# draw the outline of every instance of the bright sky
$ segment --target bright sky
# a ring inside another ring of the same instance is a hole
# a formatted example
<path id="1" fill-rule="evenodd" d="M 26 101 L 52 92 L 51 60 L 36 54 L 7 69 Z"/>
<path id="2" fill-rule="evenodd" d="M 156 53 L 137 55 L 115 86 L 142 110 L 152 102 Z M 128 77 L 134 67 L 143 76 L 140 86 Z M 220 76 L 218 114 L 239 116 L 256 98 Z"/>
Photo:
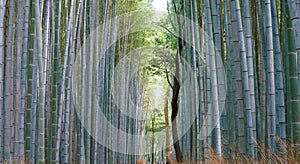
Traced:
<path id="1" fill-rule="evenodd" d="M 167 11 L 167 0 L 153 0 L 153 4 L 152 2 L 153 7 L 157 10 L 163 11 Z"/>

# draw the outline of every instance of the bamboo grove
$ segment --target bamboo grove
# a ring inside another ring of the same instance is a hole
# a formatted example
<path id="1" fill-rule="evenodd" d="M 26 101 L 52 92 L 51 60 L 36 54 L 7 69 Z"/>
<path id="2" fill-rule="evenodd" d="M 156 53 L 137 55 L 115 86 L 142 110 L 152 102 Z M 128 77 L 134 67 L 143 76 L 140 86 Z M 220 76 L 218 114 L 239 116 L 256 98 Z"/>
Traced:
<path id="1" fill-rule="evenodd" d="M 0 159 L 0 163 L 136 163 L 140 157 L 151 163 L 166 161 L 167 150 L 173 150 L 173 158 L 180 162 L 185 161 L 193 161 L 211 163 L 222 160 L 232 163 L 264 161 L 270 163 L 295 163 L 300 161 L 300 0 L 168 0 L 166 14 L 170 16 L 163 21 L 167 24 L 152 24 L 161 32 L 145 31 L 130 33 L 130 23 L 144 24 L 144 22 L 135 22 L 129 18 L 113 19 L 138 10 L 145 10 L 141 15 L 144 21 L 152 17 L 145 12 L 153 9 L 151 0 L 23 0 L 0 0 Z M 148 82 L 156 75 L 162 77 L 167 84 L 161 97 L 162 105 L 158 105 L 163 111 L 161 116 L 152 113 L 149 121 L 133 119 L 121 112 L 132 111 L 133 115 L 150 115 L 147 109 L 154 105 L 147 100 L 143 80 Z M 166 57 L 153 57 L 159 64 L 170 59 L 169 66 L 153 65 L 137 71 L 133 78 L 127 73 L 138 64 L 137 57 L 129 54 L 139 47 L 154 46 L 171 49 L 174 55 Z M 151 133 L 151 128 L 161 123 L 166 132 L 166 138 L 159 138 L 153 141 L 150 147 L 136 141 L 132 141 L 122 133 L 114 133 L 108 125 L 101 124 L 99 113 L 103 113 L 108 121 L 118 129 L 133 134 Z M 152 152 L 147 154 L 127 154 L 112 150 L 97 141 L 98 137 L 107 144 L 116 146 L 117 150 L 129 150 Z M 211 134 L 202 134 L 202 126 L 207 127 L 214 126 Z M 186 67 L 190 69 L 189 76 L 185 79 L 183 71 Z M 166 149 L 155 151 L 160 145 L 156 143 L 164 143 Z M 185 134 L 178 138 L 180 134 L 179 128 L 186 130 Z M 185 129 L 185 124 L 192 119 L 191 126 Z M 126 65 L 120 69 L 117 64 L 122 62 Z M 74 78 L 80 83 L 75 88 Z M 125 32 L 125 36 L 117 36 L 121 32 Z M 87 131 L 87 123 L 93 131 Z M 104 53 L 103 56 L 92 55 Z M 97 81 L 97 85 L 93 85 L 93 81 Z M 102 47 L 108 47 L 104 52 Z M 83 72 L 76 75 L 76 71 Z M 121 21 L 117 23 L 110 20 Z M 219 74 L 224 73 L 224 77 Z"/>

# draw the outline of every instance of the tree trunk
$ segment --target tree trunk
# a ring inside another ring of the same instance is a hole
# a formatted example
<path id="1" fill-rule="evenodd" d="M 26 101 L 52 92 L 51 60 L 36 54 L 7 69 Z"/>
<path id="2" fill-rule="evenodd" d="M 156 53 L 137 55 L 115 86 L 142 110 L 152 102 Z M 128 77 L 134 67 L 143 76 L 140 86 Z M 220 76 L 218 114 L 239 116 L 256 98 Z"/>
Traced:
<path id="1" fill-rule="evenodd" d="M 172 135 L 174 144 L 173 145 L 176 153 L 176 157 L 177 161 L 182 162 L 183 162 L 183 157 L 179 143 L 177 128 L 177 125 L 176 118 L 178 114 L 178 100 L 180 88 L 179 80 L 179 57 L 177 53 L 175 60 L 176 68 L 175 72 L 175 76 L 173 76 L 174 83 L 172 93 L 173 91 L 171 104 L 172 108 L 171 120 L 172 124 Z M 179 38 L 180 41 L 178 42 L 181 42 L 181 39 Z M 179 53 L 181 48 L 179 48 Z M 182 44 L 178 44 L 180 45 Z M 180 47 L 182 46 L 178 46 Z"/>
<path id="2" fill-rule="evenodd" d="M 166 152 L 167 152 L 171 151 L 170 144 L 170 135 L 169 128 L 170 130 L 169 120 L 168 105 L 168 101 L 169 89 L 168 89 L 165 96 L 165 100 L 164 113 L 165 117 L 166 131 Z"/>

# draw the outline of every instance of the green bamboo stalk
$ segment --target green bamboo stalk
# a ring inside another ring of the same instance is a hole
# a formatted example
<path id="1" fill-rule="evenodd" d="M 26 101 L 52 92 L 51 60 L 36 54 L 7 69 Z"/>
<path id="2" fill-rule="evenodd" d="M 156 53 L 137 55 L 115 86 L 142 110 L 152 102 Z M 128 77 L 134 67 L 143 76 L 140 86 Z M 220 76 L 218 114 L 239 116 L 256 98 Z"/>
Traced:
<path id="1" fill-rule="evenodd" d="M 75 20 L 75 25 L 74 25 L 72 34 L 70 38 L 71 42 L 70 47 L 70 57 L 68 67 L 68 73 L 66 78 L 67 82 L 66 93 L 66 98 L 65 102 L 66 106 L 66 117 L 65 130 L 64 156 L 64 163 L 68 163 L 69 159 L 70 161 L 69 155 L 69 151 L 70 145 L 69 140 L 70 134 L 69 136 L 70 130 L 70 124 L 71 100 L 71 84 L 72 70 L 72 66 L 74 61 L 75 51 L 76 38 L 78 25 L 81 8 L 81 6 L 82 0 L 80 0 L 78 6 L 76 15 Z"/>
<path id="2" fill-rule="evenodd" d="M 51 137 L 50 137 L 49 141 L 51 144 L 51 153 L 49 158 L 51 162 L 55 162 L 56 148 L 56 144 L 57 126 L 58 104 L 60 95 L 59 91 L 61 86 L 60 85 L 59 80 L 61 76 L 61 38 L 61 25 L 62 5 L 62 1 L 56 1 L 54 5 L 54 1 L 52 0 L 52 4 L 54 7 L 55 5 L 55 10 L 52 10 L 52 15 L 53 19 L 55 19 L 53 23 L 55 36 L 54 35 L 53 43 L 54 41 L 53 49 L 54 47 L 52 58 L 52 70 L 51 89 L 51 103 L 50 101 L 51 107 L 51 126 L 50 133 Z"/>
<path id="3" fill-rule="evenodd" d="M 233 106 L 233 98 L 232 94 L 233 89 L 232 80 L 232 76 L 231 63 L 232 63 L 231 59 L 231 55 L 232 49 L 230 45 L 231 43 L 231 31 L 229 30 L 231 26 L 230 17 L 230 11 L 228 1 L 224 1 L 224 17 L 225 29 L 226 39 L 225 37 L 226 44 L 225 48 L 226 52 L 225 55 L 226 57 L 225 62 L 227 81 L 227 91 L 226 98 L 227 96 L 225 107 L 223 110 L 222 117 L 221 119 L 223 120 L 222 123 L 223 128 L 222 132 L 223 138 L 222 136 L 223 142 L 222 140 L 223 146 L 223 154 L 225 159 L 227 159 L 231 157 L 233 153 L 232 154 L 231 145 L 234 140 L 232 137 L 235 136 L 234 132 L 230 132 L 229 129 L 234 129 L 234 124 L 229 122 L 233 120 L 233 116 L 232 112 Z"/>
<path id="4" fill-rule="evenodd" d="M 246 136 L 245 127 L 246 123 L 244 111 L 245 110 L 244 105 L 243 85 L 241 64 L 241 60 L 240 55 L 235 55 L 240 53 L 238 48 L 240 47 L 239 42 L 240 42 L 238 34 L 239 25 L 238 24 L 238 19 L 239 19 L 237 14 L 233 14 L 237 11 L 236 1 L 231 1 L 230 7 L 231 19 L 231 25 L 232 29 L 231 34 L 232 38 L 232 57 L 231 55 L 232 62 L 233 80 L 232 78 L 234 85 L 234 113 L 235 117 L 236 133 L 236 138 L 237 140 L 235 144 L 237 144 L 236 151 L 238 156 L 246 154 Z"/>
<path id="5" fill-rule="evenodd" d="M 115 64 L 116 48 L 117 44 L 114 42 L 112 46 L 111 53 L 109 57 L 109 64 L 110 62 L 109 69 L 109 93 L 113 92 L 114 88 L 114 78 Z M 113 124 L 113 125 L 117 125 L 117 120 L 116 116 L 117 112 L 114 111 L 115 107 L 114 100 L 112 94 L 109 94 L 108 106 L 108 110 L 111 111 L 110 114 L 110 119 Z M 110 42 L 113 41 L 117 40 L 117 35 L 118 33 L 120 20 L 117 20 L 117 22 L 114 18 L 111 22 L 112 30 L 110 37 Z M 120 16 L 121 7 L 118 11 L 117 8 L 117 4 L 116 0 L 113 0 L 112 13 L 111 17 L 118 16 Z M 108 128 L 109 133 L 109 137 L 112 138 L 109 142 L 109 144 L 114 145 L 117 143 L 117 138 L 110 128 L 109 130 Z M 116 153 L 110 151 L 108 156 L 109 156 L 108 160 L 112 162 L 110 163 L 115 163 L 116 161 Z"/>
<path id="6" fill-rule="evenodd" d="M 70 157 L 73 161 L 71 162 L 80 161 L 80 155 L 81 131 L 81 124 L 79 119 L 82 115 L 80 113 L 81 111 L 79 110 L 81 105 L 80 102 L 76 106 L 72 105 L 72 108 L 78 109 L 75 112 L 73 109 L 73 115 L 71 114 L 72 118 L 73 116 L 74 122 L 73 127 L 70 129 L 74 129 L 73 135 L 74 140 L 75 140 L 73 144 L 74 146 L 73 150 L 74 152 L 72 157 Z M 81 9 L 80 13 L 78 16 L 79 21 L 78 23 L 77 34 L 78 32 L 76 39 L 77 41 L 82 40 L 83 34 L 82 30 L 81 30 L 83 26 L 83 16 L 84 12 L 83 9 L 84 2 L 82 2 L 81 5 L 82 6 Z M 75 60 L 75 61 L 78 60 L 78 66 L 81 66 L 81 60 L 79 56 L 77 56 Z M 82 49 L 82 44 L 76 44 L 76 50 Z M 77 80 L 78 82 L 80 79 L 80 77 L 78 77 Z M 82 55 L 82 50 L 81 52 L 77 51 L 77 53 L 81 53 Z M 70 101 L 73 102 L 73 99 Z M 75 68 L 76 70 L 76 66 L 74 66 Z M 80 95 L 82 96 L 82 92 Z M 83 87 L 78 87 L 81 88 Z M 81 68 L 82 70 L 82 67 Z M 72 110 L 71 111 L 72 113 Z"/>
<path id="7" fill-rule="evenodd" d="M 213 46 L 213 39 L 212 41 L 213 33 L 212 22 L 211 18 L 210 3 L 208 0 L 205 1 L 206 6 L 206 10 L 208 27 L 207 35 L 208 34 L 207 38 L 208 40 L 208 51 L 210 58 L 207 64 L 210 65 L 211 68 L 212 69 L 207 71 L 211 71 L 211 76 L 212 102 L 212 106 L 211 110 L 213 110 L 213 115 L 214 121 L 217 121 L 215 129 L 215 144 L 216 152 L 220 157 L 222 153 L 221 143 L 221 139 L 220 122 L 218 119 L 220 115 L 219 110 L 218 90 L 217 87 L 218 87 L 217 70 L 216 64 L 217 62 L 216 53 Z"/>
<path id="8" fill-rule="evenodd" d="M 253 25 L 252 27 L 251 6 L 249 0 L 245 0 L 243 1 L 244 9 L 243 11 L 244 15 L 244 27 L 245 31 L 244 31 L 246 51 L 247 57 L 248 74 L 249 78 L 249 84 L 251 104 L 252 121 L 253 131 L 253 135 L 251 139 L 252 140 L 255 142 L 257 141 L 256 122 L 256 111 L 255 92 L 255 75 L 253 53 L 254 55 L 252 48 L 253 50 L 252 35 L 252 31 Z M 253 143 L 254 145 L 254 154 L 253 158 L 256 159 L 257 159 L 257 144 Z"/>
<path id="9" fill-rule="evenodd" d="M 193 112 L 190 113 L 192 114 L 196 114 L 197 118 L 196 116 L 195 124 L 193 124 L 192 128 L 192 132 L 191 155 L 191 159 L 193 160 L 197 160 L 197 149 L 198 147 L 197 134 L 199 123 L 199 109 L 198 111 L 199 103 L 199 93 L 197 71 L 197 54 L 200 53 L 199 42 L 199 36 L 197 39 L 197 30 L 199 33 L 199 29 L 196 20 L 199 17 L 195 16 L 198 14 L 196 7 L 197 9 L 197 3 L 195 2 L 191 2 L 190 5 L 191 18 L 192 22 L 191 26 L 192 34 L 192 40 L 193 46 L 192 44 L 193 49 L 192 53 L 193 57 L 192 62 L 193 60 L 193 79 L 194 87 L 195 89 L 191 91 L 192 95 L 191 96 L 193 101 L 192 102 L 193 108 Z"/>
<path id="10" fill-rule="evenodd" d="M 30 8 L 28 18 L 29 16 L 28 29 L 28 47 L 27 66 L 26 64 L 27 70 L 27 85 L 26 83 L 27 89 L 26 97 L 27 99 L 26 103 L 25 120 L 25 157 L 31 161 L 33 163 L 35 162 L 34 158 L 35 154 L 35 129 L 36 123 L 35 119 L 36 109 L 36 88 L 37 84 L 36 83 L 37 79 L 36 74 L 36 69 L 34 53 L 35 44 L 35 40 L 34 36 L 35 36 L 34 14 L 34 3 L 27 2 Z"/>
<path id="11" fill-rule="evenodd" d="M 195 47 L 197 51 L 197 58 L 198 74 L 199 90 L 198 95 L 199 93 L 199 99 L 198 101 L 200 105 L 199 106 L 200 110 L 195 112 L 197 112 L 197 116 L 196 131 L 197 135 L 195 136 L 199 136 L 198 135 L 202 129 L 200 128 L 203 124 L 204 118 L 203 120 L 204 108 L 204 80 L 203 76 L 204 72 L 204 58 L 203 51 L 201 51 L 202 44 L 204 43 L 203 38 L 204 38 L 202 33 L 200 38 L 200 32 L 203 32 L 203 30 L 200 26 L 198 19 L 199 19 L 199 12 L 198 6 L 197 1 L 193 1 L 193 5 L 194 11 L 190 11 L 194 13 L 194 20 L 196 29 L 194 29 L 195 31 Z M 196 160 L 199 161 L 204 159 L 203 156 L 204 151 L 203 148 L 203 140 L 199 141 L 197 141 L 196 150 Z"/>
<path id="12" fill-rule="evenodd" d="M 294 33 L 295 41 L 295 45 L 297 57 L 297 64 L 298 84 L 298 101 L 300 98 L 300 54 L 300 28 L 299 30 L 300 24 L 300 10 L 299 12 L 300 7 L 299 2 L 294 0 L 288 0 L 288 4 L 291 21 Z M 292 120 L 293 128 L 293 142 L 297 147 L 299 151 L 300 149 L 300 119 L 299 114 L 300 116 L 300 103 L 299 101 L 298 109 L 293 109 L 293 122 Z"/>
<path id="13" fill-rule="evenodd" d="M 268 139 L 268 145 L 274 152 L 276 149 L 276 116 L 275 87 L 274 63 L 273 40 L 273 31 L 272 24 L 271 7 L 270 0 L 265 0 L 265 17 L 266 33 L 267 53 L 267 86 L 267 100 L 268 104 L 267 109 L 268 114 L 267 119 Z"/>
<path id="14" fill-rule="evenodd" d="M 101 54 L 100 58 L 96 56 L 96 61 L 100 60 L 99 75 L 97 76 L 104 77 L 100 79 L 99 85 L 97 88 L 97 92 L 98 101 L 100 102 L 99 106 L 100 108 L 96 111 L 95 112 L 95 133 L 94 135 L 97 141 L 97 139 L 101 138 L 99 137 L 105 134 L 100 134 L 98 129 L 99 127 L 99 110 L 104 110 L 108 104 L 105 104 L 106 95 L 108 95 L 105 90 L 105 85 L 103 84 L 107 83 L 108 77 L 106 77 L 106 74 L 108 74 L 107 52 L 104 52 L 107 50 L 106 47 L 109 46 L 107 42 L 109 26 L 108 25 L 108 18 L 109 7 L 110 1 L 106 1 L 102 4 L 104 8 L 103 11 L 103 17 L 102 32 L 100 38 L 101 38 L 101 42 L 99 43 L 98 40 L 99 37 L 93 38 L 90 39 L 96 39 L 96 54 Z M 103 149 L 100 151 L 98 150 L 100 149 L 99 144 L 95 144 L 94 147 L 94 153 L 93 155 L 94 159 L 94 163 L 98 161 L 97 157 L 100 156 L 101 152 Z M 97 44 L 100 44 L 101 44 L 100 49 L 100 51 Z M 94 16 L 93 19 L 97 19 Z M 91 43 L 95 42 L 91 40 Z M 94 70 L 97 68 L 93 68 Z M 94 26 L 91 27 L 95 28 Z M 98 31 L 94 32 L 97 33 Z"/>
<path id="15" fill-rule="evenodd" d="M 241 65 L 242 77 L 244 93 L 243 92 L 245 99 L 244 99 L 246 115 L 247 135 L 248 148 L 247 150 L 250 157 L 255 159 L 256 157 L 255 147 L 254 140 L 254 138 L 255 140 L 253 126 L 254 128 L 253 121 L 253 113 L 252 102 L 250 90 L 249 77 L 249 71 L 247 57 L 246 47 L 243 29 L 241 14 L 239 2 L 240 1 L 236 0 L 236 10 L 238 26 L 238 36 L 240 44 L 240 55 Z"/>
<path id="16" fill-rule="evenodd" d="M 255 121 L 254 125 L 256 129 L 255 140 L 256 138 L 256 144 L 260 143 L 259 142 L 259 134 L 257 134 L 261 131 L 257 130 L 260 128 L 258 118 L 260 118 L 260 102 L 259 97 L 260 99 L 259 90 L 259 82 L 258 84 L 259 78 L 257 77 L 260 77 L 258 68 L 259 64 L 258 59 L 259 59 L 258 55 L 260 54 L 259 50 L 260 44 L 259 38 L 260 40 L 260 38 L 258 26 L 258 12 L 256 12 L 257 8 L 257 4 L 255 1 L 251 1 L 251 8 L 252 14 L 251 12 L 252 22 L 252 29 L 253 35 L 252 33 L 253 38 L 252 47 L 253 51 L 252 52 L 253 65 L 254 75 L 254 84 L 255 110 L 255 115 L 254 117 Z M 259 152 L 257 147 L 256 152 L 257 150 L 257 155 L 256 159 L 260 158 L 258 156 Z M 250 45 L 249 43 L 248 47 Z"/>
<path id="17" fill-rule="evenodd" d="M 32 59 L 32 72 L 31 96 L 31 100 L 30 119 L 30 159 L 31 163 L 33 163 L 37 162 L 36 158 L 37 154 L 37 145 L 38 147 L 37 140 L 37 117 L 37 113 L 38 93 L 38 60 L 36 50 L 36 46 L 37 42 L 35 36 L 36 38 L 36 30 L 35 25 L 33 26 L 34 30 L 34 36 L 31 38 L 29 39 L 33 39 L 33 43 L 32 48 L 33 48 L 31 53 Z M 32 7 L 34 8 L 35 3 L 32 3 Z M 34 17 L 34 11 L 35 13 L 34 9 L 32 14 Z M 35 20 L 33 19 L 32 21 L 34 22 Z"/>
<path id="18" fill-rule="evenodd" d="M 13 117 L 15 112 L 13 108 L 13 85 L 14 73 L 13 75 L 14 69 L 14 56 L 15 54 L 13 50 L 14 46 L 14 27 L 15 7 L 15 3 L 16 2 L 13 1 L 9 2 L 9 10 L 10 12 L 8 16 L 8 23 L 6 41 L 5 62 L 5 79 L 4 84 L 5 82 L 4 89 L 4 104 L 3 108 L 4 112 L 4 158 L 10 161 L 11 163 L 14 157 L 14 133 L 13 133 L 15 126 Z"/>
<path id="19" fill-rule="evenodd" d="M 61 79 L 60 92 L 59 90 L 60 94 L 58 108 L 58 121 L 56 143 L 56 158 L 55 156 L 56 163 L 59 163 L 60 159 L 60 148 L 62 133 L 62 126 L 63 128 L 62 121 L 63 117 L 62 115 L 64 106 L 65 90 L 65 83 L 67 67 L 69 59 L 69 48 L 71 32 L 72 27 L 73 23 L 73 13 L 75 2 L 75 0 L 72 0 L 71 2 L 71 6 L 69 14 L 69 20 L 67 30 L 66 41 L 65 43 L 64 61 Z"/>
<path id="20" fill-rule="evenodd" d="M 299 109 L 299 99 L 297 93 L 297 92 L 299 88 L 297 84 L 299 80 L 297 74 L 297 56 L 296 47 L 295 42 L 296 44 L 292 23 L 291 16 L 289 10 L 288 2 L 286 0 L 285 7 L 285 13 L 287 17 L 285 21 L 285 33 L 284 40 L 288 43 L 286 47 L 285 48 L 285 53 L 286 53 L 288 57 L 287 61 L 288 65 L 286 65 L 286 66 L 288 70 L 287 81 L 288 85 L 287 87 L 288 91 L 287 98 L 287 112 L 286 110 L 287 116 L 287 139 L 290 143 L 294 143 L 294 131 L 297 130 L 297 126 L 294 126 L 294 117 L 297 117 L 297 109 Z"/>
<path id="21" fill-rule="evenodd" d="M 273 28 L 274 42 L 274 57 L 275 75 L 276 83 L 275 81 L 276 93 L 276 104 L 277 122 L 276 131 L 277 135 L 281 138 L 280 144 L 277 144 L 278 151 L 282 154 L 284 159 L 286 159 L 286 131 L 285 106 L 284 83 L 283 85 L 284 78 L 283 71 L 282 56 L 280 44 L 280 38 L 277 11 L 277 6 L 276 1 L 271 1 L 272 24 Z"/>
<path id="22" fill-rule="evenodd" d="M 50 103 L 49 105 L 50 98 L 49 89 L 50 91 L 50 86 L 47 81 L 49 81 L 50 76 L 51 64 L 51 53 L 50 48 L 51 44 L 50 39 L 51 39 L 50 16 L 51 0 L 47 0 L 45 4 L 45 13 L 43 18 L 45 18 L 43 22 L 43 31 L 42 46 L 43 66 L 44 70 L 43 71 L 43 79 L 44 77 L 43 85 L 45 90 L 44 97 L 44 126 L 45 132 L 43 141 L 44 143 L 44 150 L 43 150 L 45 154 L 45 162 L 49 161 L 48 157 L 49 151 L 48 152 L 49 148 L 48 142 L 49 134 L 48 126 L 49 127 L 49 116 Z"/>
<path id="23" fill-rule="evenodd" d="M 223 63 L 225 55 L 224 56 L 224 51 L 222 51 L 223 47 L 223 35 L 222 37 L 223 31 L 223 25 L 221 24 L 222 20 L 222 12 L 219 0 L 214 0 L 212 1 L 211 2 L 211 8 L 212 22 L 214 42 L 214 47 L 216 55 L 216 66 L 218 90 L 218 102 L 219 106 L 220 106 L 225 103 L 225 99 L 223 99 L 222 95 L 224 94 L 223 91 L 226 90 L 225 87 L 225 79 L 222 78 L 223 67 Z M 213 121 L 219 121 L 219 116 L 215 118 L 214 117 L 215 120 Z"/>
<path id="24" fill-rule="evenodd" d="M 81 138 L 80 139 L 80 163 L 82 164 L 86 162 L 86 157 L 85 150 L 86 146 L 84 141 L 85 135 L 85 131 L 84 126 L 86 126 L 85 120 L 86 116 L 85 116 L 86 111 L 84 110 L 86 107 L 86 85 L 83 84 L 86 84 L 86 56 L 88 55 L 81 55 L 81 60 L 79 59 L 81 61 L 82 65 L 81 64 L 82 69 L 82 73 L 81 71 L 82 76 L 81 80 L 82 86 L 81 95 L 82 93 L 81 104 L 81 116 L 83 119 L 81 120 L 80 133 Z M 87 44 L 87 1 L 85 1 L 84 4 L 84 8 L 83 15 L 84 13 L 83 20 L 83 43 L 86 44 Z M 84 45 L 82 48 L 81 52 L 82 54 L 86 54 L 87 52 L 86 47 L 88 47 Z"/>
<path id="25" fill-rule="evenodd" d="M 20 161 L 24 161 L 25 159 L 26 142 L 25 127 L 25 112 L 27 107 L 26 102 L 27 104 L 27 98 L 26 94 L 27 86 L 27 70 L 28 50 L 28 45 L 29 35 L 28 37 L 29 31 L 29 23 L 28 25 L 29 20 L 29 16 L 30 4 L 29 0 L 24 1 L 24 15 L 23 30 L 24 28 L 23 34 L 23 38 L 22 43 L 23 41 L 22 48 L 21 67 L 21 104 L 19 122 L 19 130 L 20 154 Z"/>
<path id="26" fill-rule="evenodd" d="M 42 42 L 42 24 L 41 15 L 42 15 L 40 10 L 39 1 L 35 0 L 35 16 L 36 42 L 36 49 L 35 53 L 38 57 L 38 106 L 37 111 L 38 119 L 37 117 L 38 122 L 37 126 L 38 132 L 38 148 L 37 161 L 43 163 L 45 163 L 45 90 L 45 86 L 46 80 L 45 82 L 46 76 L 45 71 L 46 63 L 45 59 L 47 59 L 46 54 L 43 54 L 47 51 L 43 51 Z"/>
<path id="27" fill-rule="evenodd" d="M 211 107 L 211 73 L 210 64 L 207 63 L 209 63 L 211 59 L 210 60 L 209 50 L 207 42 L 208 36 L 206 35 L 208 31 L 208 21 L 206 22 L 208 19 L 207 8 L 209 8 L 205 0 L 203 3 L 203 13 L 204 11 L 203 17 L 205 21 L 205 23 L 203 20 L 204 33 L 203 38 L 204 36 L 203 43 L 203 49 L 205 49 L 204 53 L 205 59 L 204 64 L 205 62 L 205 68 L 204 73 L 205 71 L 204 82 L 204 111 L 203 115 L 207 117 L 204 118 L 204 124 L 205 130 L 204 135 L 205 139 L 204 144 L 204 162 L 209 162 L 210 150 L 210 146 L 212 143 L 212 138 L 210 134 L 208 134 L 208 130 L 209 126 L 211 129 L 212 125 L 211 121 L 212 115 L 212 110 L 207 110 L 212 108 Z"/>
<path id="28" fill-rule="evenodd" d="M 191 44 L 192 42 L 192 36 L 191 29 L 192 25 L 187 23 L 187 20 L 190 20 L 191 15 L 189 1 L 183 1 L 183 6 L 184 20 L 182 20 L 186 23 L 183 23 L 183 38 L 187 38 L 187 41 L 188 39 Z M 188 130 L 186 134 L 182 137 L 181 141 L 183 153 L 184 158 L 189 159 L 191 159 L 191 141 L 190 130 Z M 184 109 L 191 109 L 191 94 L 190 85 L 187 87 L 182 87 L 182 91 L 183 91 L 181 95 L 182 96 L 181 100 L 183 100 L 182 104 L 185 104 L 181 107 Z M 185 49 L 184 53 L 186 61 L 191 65 L 192 65 L 192 56 L 193 56 L 190 45 L 185 45 Z M 184 121 L 186 120 L 190 120 L 190 115 L 185 115 L 185 117 L 182 117 L 181 123 L 179 123 L 182 127 L 183 129 L 184 127 Z M 185 84 L 191 84 L 191 80 L 192 79 L 189 78 L 185 79 Z M 184 66 L 180 69 L 185 70 L 186 70 L 188 66 Z M 182 110 L 178 110 L 181 114 L 185 111 Z M 191 111 L 190 114 L 192 113 Z"/>
<path id="29" fill-rule="evenodd" d="M 3 108 L 4 96 L 4 59 L 4 55 L 1 55 L 0 58 L 0 162 L 3 162 L 4 160 L 4 154 L 3 150 L 4 144 L 3 140 L 4 128 L 3 124 L 4 122 L 4 112 Z M 0 3 L 0 54 L 4 54 L 5 52 L 5 39 L 4 35 L 5 27 L 5 22 L 6 4 L 6 0 L 1 0 Z"/>
<path id="30" fill-rule="evenodd" d="M 56 16 L 55 18 L 56 4 L 52 1 L 54 0 L 50 0 L 50 8 L 51 19 L 50 26 L 51 28 L 49 52 L 50 56 L 50 61 L 49 68 L 50 66 L 49 79 L 49 91 L 47 92 L 51 92 L 47 95 L 49 96 L 47 104 L 48 104 L 47 111 L 48 109 L 47 114 L 46 119 L 47 117 L 47 122 L 46 127 L 50 128 L 49 129 L 46 134 L 47 141 L 46 146 L 46 151 L 47 159 L 45 160 L 52 162 L 53 152 L 52 154 L 53 146 L 53 136 L 53 127 L 52 129 L 53 123 L 52 125 L 53 119 L 53 113 L 56 109 L 56 102 L 52 100 L 57 98 L 56 97 L 55 92 L 56 93 L 56 86 L 54 82 L 53 83 L 55 76 L 54 66 L 55 60 L 54 61 L 56 50 L 55 52 L 56 38 L 55 40 L 56 34 L 56 26 L 55 22 Z"/>
<path id="31" fill-rule="evenodd" d="M 266 43 L 265 34 L 264 27 L 265 29 L 265 24 L 263 20 L 264 15 L 263 14 L 263 9 L 261 1 L 257 1 L 257 10 L 259 34 L 259 39 L 258 36 L 256 42 L 258 42 L 257 51 L 259 52 L 256 52 L 257 58 L 258 67 L 257 70 L 259 72 L 258 74 L 259 102 L 259 106 L 260 106 L 257 113 L 256 119 L 262 121 L 257 121 L 257 125 L 258 131 L 257 135 L 258 141 L 259 142 L 262 149 L 260 152 L 260 156 L 264 156 L 266 143 L 266 113 L 267 109 L 266 108 L 266 78 Z M 263 55 L 258 55 L 261 54 Z"/>
<path id="32" fill-rule="evenodd" d="M 21 162 L 20 159 L 20 136 L 19 138 L 20 130 L 20 122 L 21 102 L 21 68 L 22 48 L 22 44 L 18 44 L 18 43 L 22 43 L 23 39 L 23 33 L 24 11 L 24 2 L 22 1 L 18 1 L 16 6 L 17 6 L 16 14 L 17 18 L 16 24 L 17 22 L 17 24 L 15 32 L 15 39 L 16 44 L 15 48 L 14 65 L 14 71 L 13 88 L 13 92 L 14 96 L 13 100 L 14 102 L 13 106 L 15 113 L 13 116 L 14 124 L 15 122 L 14 135 L 14 148 L 13 146 L 14 153 L 14 157 L 15 161 Z"/>

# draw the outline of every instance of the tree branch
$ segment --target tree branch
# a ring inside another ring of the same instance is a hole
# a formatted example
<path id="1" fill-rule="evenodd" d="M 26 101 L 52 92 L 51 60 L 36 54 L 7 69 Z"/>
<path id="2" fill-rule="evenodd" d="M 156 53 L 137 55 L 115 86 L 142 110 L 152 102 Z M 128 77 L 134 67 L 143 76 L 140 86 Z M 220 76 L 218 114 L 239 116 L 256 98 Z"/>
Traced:
<path id="1" fill-rule="evenodd" d="M 174 1 L 175 0 L 171 0 L 173 6 L 176 14 L 178 14 L 177 6 L 176 5 Z"/>
<path id="2" fill-rule="evenodd" d="M 173 23 L 171 16 L 169 5 L 169 3 L 167 3 L 167 7 L 168 15 L 169 20 L 174 30 L 176 30 L 175 25 Z"/>
<path id="3" fill-rule="evenodd" d="M 166 27 L 160 24 L 156 23 L 155 24 L 163 28 L 164 29 L 176 38 L 178 38 L 175 34 Z"/>
<path id="4" fill-rule="evenodd" d="M 168 84 L 169 84 L 172 89 L 173 89 L 173 87 L 169 79 L 167 68 L 165 68 L 166 75 Z"/>

